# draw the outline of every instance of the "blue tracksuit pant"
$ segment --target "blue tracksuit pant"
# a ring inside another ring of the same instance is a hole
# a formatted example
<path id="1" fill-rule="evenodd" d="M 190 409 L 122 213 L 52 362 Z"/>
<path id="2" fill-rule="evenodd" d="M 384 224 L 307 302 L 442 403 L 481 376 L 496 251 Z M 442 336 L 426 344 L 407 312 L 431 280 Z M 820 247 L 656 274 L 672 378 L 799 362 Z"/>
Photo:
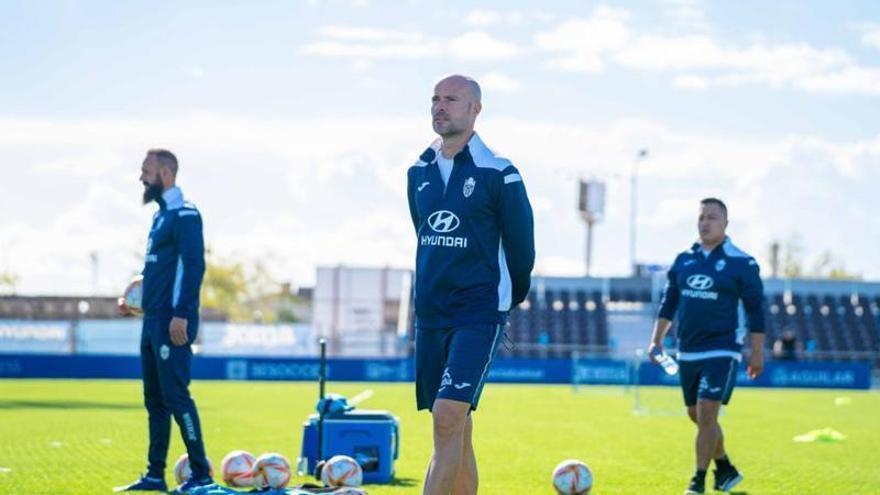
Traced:
<path id="1" fill-rule="evenodd" d="M 148 412 L 150 445 L 148 455 L 148 476 L 163 477 L 169 446 L 171 430 L 171 417 L 173 416 L 179 427 L 187 450 L 194 479 L 208 478 L 209 472 L 197 408 L 189 392 L 192 351 L 191 345 L 198 332 L 198 317 L 190 318 L 187 325 L 188 341 L 186 345 L 176 346 L 171 343 L 169 329 L 171 315 L 167 317 L 148 317 L 144 319 L 141 343 L 141 357 L 145 405 Z"/>

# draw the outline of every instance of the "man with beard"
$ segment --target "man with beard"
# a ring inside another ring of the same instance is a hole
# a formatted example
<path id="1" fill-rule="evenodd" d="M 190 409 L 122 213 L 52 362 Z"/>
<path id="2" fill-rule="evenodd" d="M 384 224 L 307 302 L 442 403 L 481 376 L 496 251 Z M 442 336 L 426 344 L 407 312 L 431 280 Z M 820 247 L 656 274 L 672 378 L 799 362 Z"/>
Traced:
<path id="1" fill-rule="evenodd" d="M 478 483 L 477 465 L 472 441 L 473 423 L 471 412 L 476 409 L 490 365 L 502 336 L 507 312 L 526 298 L 530 285 L 530 275 L 535 259 L 533 215 L 521 176 L 511 162 L 491 151 L 474 131 L 475 120 L 481 109 L 481 91 L 475 80 L 461 76 L 450 76 L 435 85 L 432 106 L 433 129 L 440 136 L 408 171 L 408 197 L 411 217 L 417 236 L 415 283 L 416 343 L 416 392 L 418 409 L 428 409 L 432 412 L 434 451 L 427 473 L 423 493 L 427 495 L 472 495 L 477 493 Z"/>
<path id="2" fill-rule="evenodd" d="M 147 473 L 138 480 L 126 486 L 117 487 L 116 491 L 167 491 L 164 475 L 171 431 L 172 415 L 179 426 L 188 454 L 193 475 L 173 492 L 187 494 L 194 488 L 212 483 L 205 451 L 197 408 L 188 390 L 192 357 L 191 345 L 197 334 L 199 319 L 199 293 L 205 269 L 201 213 L 191 203 L 185 202 L 181 190 L 175 185 L 178 163 L 173 153 L 163 149 L 148 150 L 142 165 L 140 179 L 145 188 L 143 196 L 144 205 L 154 201 L 159 205 L 148 238 L 142 284 L 142 306 L 144 313 L 140 348 L 145 402 L 149 423 L 149 444 Z M 120 311 L 128 316 L 132 312 L 120 298 Z"/>

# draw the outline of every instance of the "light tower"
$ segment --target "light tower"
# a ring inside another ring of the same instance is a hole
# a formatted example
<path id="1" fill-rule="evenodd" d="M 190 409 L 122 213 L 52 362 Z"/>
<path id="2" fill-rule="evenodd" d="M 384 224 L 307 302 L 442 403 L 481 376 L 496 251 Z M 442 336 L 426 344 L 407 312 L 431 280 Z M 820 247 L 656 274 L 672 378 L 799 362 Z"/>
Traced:
<path id="1" fill-rule="evenodd" d="M 591 276 L 592 243 L 592 229 L 594 224 L 602 219 L 604 215 L 605 197 L 605 184 L 594 180 L 586 181 L 580 179 L 579 184 L 578 209 L 582 218 L 586 223 L 587 227 L 586 244 L 586 276 Z"/>

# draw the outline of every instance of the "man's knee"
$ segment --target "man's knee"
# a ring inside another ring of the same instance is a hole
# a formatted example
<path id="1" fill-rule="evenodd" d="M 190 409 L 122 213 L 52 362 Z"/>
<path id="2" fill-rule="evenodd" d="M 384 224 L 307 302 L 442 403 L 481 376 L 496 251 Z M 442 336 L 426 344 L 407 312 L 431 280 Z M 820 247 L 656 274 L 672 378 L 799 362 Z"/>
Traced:
<path id="1" fill-rule="evenodd" d="M 687 412 L 689 417 L 693 423 L 697 424 L 698 423 L 696 406 L 688 406 L 687 408 Z"/>
<path id="2" fill-rule="evenodd" d="M 172 414 L 181 414 L 192 409 L 192 401 L 187 389 L 179 389 L 167 390 L 163 389 L 162 394 L 164 405 Z"/>
<path id="3" fill-rule="evenodd" d="M 708 428 L 717 429 L 717 422 L 718 412 L 720 408 L 720 404 L 718 401 L 700 400 L 696 407 L 696 421 L 695 421 L 700 428 Z"/>
<path id="4" fill-rule="evenodd" d="M 443 399 L 437 399 L 433 405 L 432 412 L 434 431 L 435 436 L 442 438 L 450 438 L 464 434 L 470 407 L 467 403 L 460 402 Z"/>

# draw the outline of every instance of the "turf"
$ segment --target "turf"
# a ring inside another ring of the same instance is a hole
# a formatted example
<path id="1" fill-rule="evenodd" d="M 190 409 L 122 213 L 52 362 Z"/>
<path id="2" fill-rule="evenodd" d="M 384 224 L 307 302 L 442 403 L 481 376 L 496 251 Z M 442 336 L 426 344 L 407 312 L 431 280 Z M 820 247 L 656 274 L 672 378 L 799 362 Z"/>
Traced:
<path id="1" fill-rule="evenodd" d="M 680 494 L 692 472 L 694 430 L 680 410 L 678 392 L 671 388 L 642 388 L 641 393 L 642 414 L 633 414 L 633 394 L 614 387 L 591 387 L 575 392 L 569 386 L 488 385 L 475 418 L 475 440 L 481 476 L 481 493 L 506 495 L 552 493 L 548 477 L 555 464 L 568 457 L 588 462 L 595 476 L 594 495 Z M 139 381 L 0 380 L 0 494 L 108 494 L 112 486 L 133 480 L 143 469 L 146 449 L 146 414 L 141 405 L 141 387 Z M 873 392 L 738 389 L 722 419 L 732 460 L 747 476 L 735 493 L 755 495 L 776 494 L 880 494 L 880 471 L 877 467 L 880 438 L 880 394 Z M 216 464 L 231 449 L 245 449 L 257 454 L 277 450 L 295 462 L 299 452 L 302 422 L 314 405 L 316 385 L 305 383 L 199 381 L 191 387 L 200 407 L 209 455 Z M 376 393 L 363 407 L 392 410 L 402 421 L 402 444 L 396 479 L 393 485 L 367 487 L 371 495 L 417 494 L 431 449 L 430 416 L 415 411 L 411 384 L 332 384 L 330 390 L 351 396 L 369 387 Z M 794 444 L 792 436 L 829 426 L 848 436 L 843 443 Z M 184 451 L 175 426 L 169 462 Z M 849 404 L 835 406 L 835 397 L 850 397 Z"/>

